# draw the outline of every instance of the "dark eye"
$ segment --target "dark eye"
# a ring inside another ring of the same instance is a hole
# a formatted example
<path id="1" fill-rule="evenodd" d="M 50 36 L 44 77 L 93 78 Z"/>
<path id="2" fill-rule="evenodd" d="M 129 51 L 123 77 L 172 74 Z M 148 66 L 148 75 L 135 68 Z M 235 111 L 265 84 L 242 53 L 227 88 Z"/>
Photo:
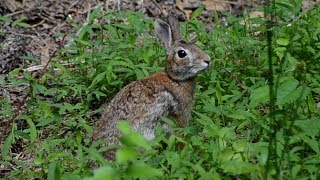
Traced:
<path id="1" fill-rule="evenodd" d="M 183 58 L 188 54 L 183 50 L 179 50 L 178 53 L 179 58 Z"/>

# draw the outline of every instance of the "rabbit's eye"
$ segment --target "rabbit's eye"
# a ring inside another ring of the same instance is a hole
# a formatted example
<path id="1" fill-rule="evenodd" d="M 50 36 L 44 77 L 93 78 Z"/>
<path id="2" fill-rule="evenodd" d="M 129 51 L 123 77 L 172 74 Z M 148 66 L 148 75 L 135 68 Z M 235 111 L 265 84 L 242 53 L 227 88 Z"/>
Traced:
<path id="1" fill-rule="evenodd" d="M 183 50 L 179 50 L 178 53 L 179 58 L 183 58 L 188 54 Z"/>

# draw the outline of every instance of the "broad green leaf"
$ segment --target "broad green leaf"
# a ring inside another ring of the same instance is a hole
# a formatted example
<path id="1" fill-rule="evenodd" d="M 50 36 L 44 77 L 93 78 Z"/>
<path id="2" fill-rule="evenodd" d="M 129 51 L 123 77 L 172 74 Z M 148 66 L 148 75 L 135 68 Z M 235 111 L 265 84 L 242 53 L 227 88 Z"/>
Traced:
<path id="1" fill-rule="evenodd" d="M 237 110 L 232 113 L 234 114 L 228 115 L 229 118 L 236 119 L 240 119 L 238 120 L 245 119 L 251 119 L 255 118 L 255 115 L 248 111 L 241 110 Z"/>
<path id="2" fill-rule="evenodd" d="M 116 159 L 118 163 L 126 163 L 124 162 L 135 160 L 137 156 L 137 151 L 134 149 L 129 147 L 125 147 L 116 151 Z"/>
<path id="3" fill-rule="evenodd" d="M 150 177 L 155 178 L 157 176 L 161 176 L 162 174 L 163 173 L 159 170 L 151 167 L 143 163 L 139 163 L 137 164 L 131 165 L 127 170 L 128 175 L 138 178 L 145 177 Z"/>
<path id="4" fill-rule="evenodd" d="M 53 161 L 49 164 L 48 171 L 48 180 L 59 180 L 61 179 L 61 175 L 59 163 L 55 161 Z"/>
<path id="5" fill-rule="evenodd" d="M 231 160 L 222 165 L 224 173 L 225 172 L 235 174 L 243 174 L 252 172 L 256 172 L 257 170 L 257 166 L 253 164 L 252 163 L 239 161 Z"/>
<path id="6" fill-rule="evenodd" d="M 118 127 L 120 131 L 121 131 L 123 135 L 128 135 L 132 133 L 131 127 L 128 121 L 122 120 L 120 121 L 118 121 Z"/>
<path id="7" fill-rule="evenodd" d="M 265 85 L 267 86 L 263 86 L 256 89 L 252 91 L 250 98 L 250 102 L 249 104 L 250 108 L 254 108 L 260 104 L 261 104 L 265 103 L 269 101 L 269 86 Z"/>
<path id="8" fill-rule="evenodd" d="M 280 85 L 277 91 L 277 104 L 280 105 L 284 105 L 284 104 L 293 102 L 298 100 L 302 100 L 305 99 L 310 92 L 310 88 L 301 86 L 297 88 L 298 83 L 300 82 L 296 81 L 298 80 L 293 79 L 289 80 Z"/>
<path id="9" fill-rule="evenodd" d="M 295 89 L 296 89 L 299 82 L 297 80 L 293 79 L 289 80 L 280 85 L 280 86 L 277 90 L 277 103 L 279 104 L 283 104 L 289 101 L 287 100 L 292 97 L 291 96 Z"/>
<path id="10" fill-rule="evenodd" d="M 94 176 L 90 178 L 87 179 L 94 180 L 112 180 L 120 178 L 118 177 L 119 175 L 116 170 L 109 166 L 104 166 L 99 168 L 93 171 L 94 175 Z"/>
<path id="11" fill-rule="evenodd" d="M 289 43 L 289 39 L 284 38 L 280 38 L 276 40 L 276 43 L 283 46 L 287 46 Z"/>
<path id="12" fill-rule="evenodd" d="M 307 135 L 313 138 L 315 138 L 318 134 L 319 136 L 320 127 L 320 123 L 319 119 L 315 117 L 315 118 L 303 120 L 296 120 L 294 123 L 294 125 L 298 127 L 300 129 Z"/>
<path id="13" fill-rule="evenodd" d="M 245 151 L 245 147 L 246 149 L 248 145 L 248 142 L 244 140 L 237 140 L 233 142 L 232 145 L 233 149 L 237 152 L 241 152 Z"/>

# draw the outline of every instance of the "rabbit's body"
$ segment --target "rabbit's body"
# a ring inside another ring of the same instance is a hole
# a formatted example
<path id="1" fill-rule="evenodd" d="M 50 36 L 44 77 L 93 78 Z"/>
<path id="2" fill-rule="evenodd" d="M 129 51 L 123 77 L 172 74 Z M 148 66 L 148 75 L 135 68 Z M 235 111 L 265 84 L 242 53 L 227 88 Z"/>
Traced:
<path id="1" fill-rule="evenodd" d="M 160 120 L 161 116 L 166 116 L 175 120 L 179 126 L 184 127 L 187 125 L 187 121 L 190 117 L 193 103 L 194 95 L 195 83 L 193 79 L 182 81 L 176 81 L 172 79 L 164 72 L 160 72 L 142 80 L 133 82 L 122 89 L 111 101 L 96 127 L 96 139 L 105 139 L 106 136 L 111 144 L 117 143 L 117 140 L 114 134 L 118 135 L 119 133 L 115 125 L 117 120 L 128 120 L 132 126 L 133 129 L 140 132 L 146 139 L 150 140 L 154 138 L 155 126 Z"/>
<path id="2" fill-rule="evenodd" d="M 178 22 L 175 18 L 169 17 L 170 26 L 166 23 L 160 20 L 156 20 L 156 35 L 164 42 L 167 52 L 167 64 L 165 70 L 141 80 L 132 82 L 121 90 L 111 101 L 106 109 L 103 113 L 101 119 L 95 123 L 94 132 L 94 140 L 102 139 L 107 141 L 107 145 L 114 144 L 118 144 L 117 136 L 121 135 L 116 125 L 118 120 L 125 120 L 129 121 L 133 129 L 141 133 L 146 139 L 151 140 L 155 138 L 155 126 L 160 122 L 161 116 L 166 116 L 175 121 L 179 127 L 186 127 L 191 116 L 195 92 L 195 75 L 209 67 L 210 57 L 195 45 L 191 43 L 187 43 L 180 40 L 180 32 L 178 26 Z M 114 151 L 104 153 L 109 159 L 113 159 Z"/>

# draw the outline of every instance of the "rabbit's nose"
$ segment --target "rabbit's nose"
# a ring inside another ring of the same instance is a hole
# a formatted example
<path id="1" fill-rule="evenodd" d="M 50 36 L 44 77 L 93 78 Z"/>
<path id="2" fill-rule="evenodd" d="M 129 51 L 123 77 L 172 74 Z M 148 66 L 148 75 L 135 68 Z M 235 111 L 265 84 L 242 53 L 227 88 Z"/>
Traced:
<path id="1" fill-rule="evenodd" d="M 210 59 L 204 59 L 204 61 L 209 67 L 210 63 Z"/>

